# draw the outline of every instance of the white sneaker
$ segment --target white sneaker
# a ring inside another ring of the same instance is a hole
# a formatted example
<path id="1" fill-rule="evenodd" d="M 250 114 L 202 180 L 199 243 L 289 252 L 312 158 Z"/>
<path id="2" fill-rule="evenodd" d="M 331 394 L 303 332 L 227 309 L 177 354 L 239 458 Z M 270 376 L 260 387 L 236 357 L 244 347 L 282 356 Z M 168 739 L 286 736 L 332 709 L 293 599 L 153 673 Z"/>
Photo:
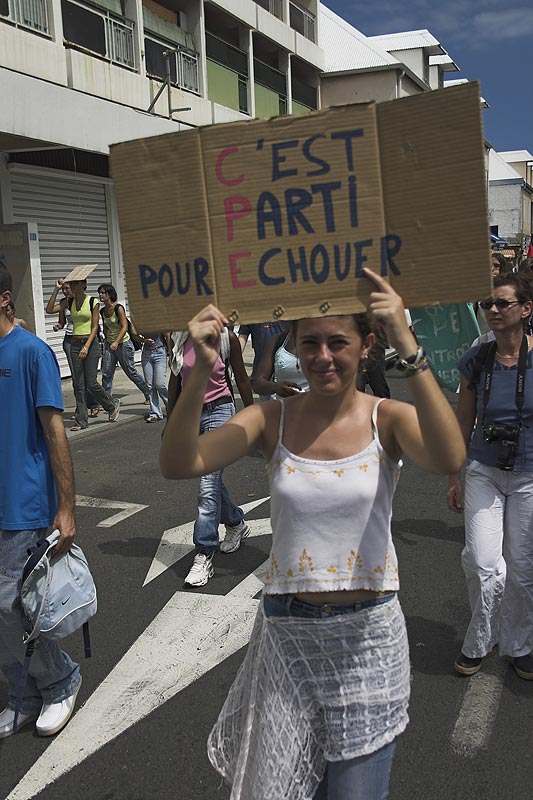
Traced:
<path id="1" fill-rule="evenodd" d="M 242 539 L 250 535 L 251 530 L 245 520 L 243 520 L 237 526 L 230 526 L 226 525 L 226 532 L 224 540 L 220 544 L 220 550 L 224 553 L 230 553 L 236 551 L 240 546 Z"/>
<path id="2" fill-rule="evenodd" d="M 68 722 L 74 710 L 76 700 L 81 684 L 81 680 L 74 693 L 65 700 L 50 704 L 43 704 L 41 711 L 36 723 L 36 731 L 41 736 L 50 736 L 59 732 Z"/>
<path id="3" fill-rule="evenodd" d="M 4 738 L 13 734 L 13 728 L 15 715 L 15 711 L 9 708 L 5 708 L 0 714 L 0 738 Z M 25 714 L 19 713 L 17 724 L 17 731 L 25 725 L 35 721 L 39 717 L 37 713 L 27 715 Z"/>
<path id="4" fill-rule="evenodd" d="M 114 407 L 113 411 L 109 413 L 108 417 L 110 422 L 113 422 L 117 420 L 119 416 L 120 412 L 120 399 L 116 399 L 114 402 Z"/>
<path id="5" fill-rule="evenodd" d="M 192 566 L 185 580 L 185 584 L 196 587 L 205 585 L 214 574 L 214 570 L 212 562 L 213 557 L 201 552 L 200 552 L 195 555 Z"/>

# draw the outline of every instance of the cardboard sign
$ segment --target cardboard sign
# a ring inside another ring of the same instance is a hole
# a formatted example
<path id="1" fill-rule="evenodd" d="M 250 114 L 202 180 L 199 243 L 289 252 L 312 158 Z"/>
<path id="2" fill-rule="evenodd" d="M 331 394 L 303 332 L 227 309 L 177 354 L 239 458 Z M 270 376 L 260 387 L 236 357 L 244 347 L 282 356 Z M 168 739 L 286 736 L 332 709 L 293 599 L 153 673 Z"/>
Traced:
<path id="1" fill-rule="evenodd" d="M 87 279 L 91 273 L 95 270 L 98 265 L 96 264 L 90 264 L 86 265 L 79 265 L 72 269 L 70 273 L 64 278 L 64 282 L 68 283 L 74 281 L 81 281 Z"/>
<path id="2" fill-rule="evenodd" d="M 337 107 L 300 116 L 223 124 L 111 146 L 111 163 L 116 193 L 129 301 L 137 325 L 149 329 L 179 329 L 209 301 L 217 305 L 237 324 L 362 311 L 371 289 L 361 270 L 366 266 L 389 279 L 408 305 L 459 302 L 485 296 L 491 291 L 484 152 L 478 85 L 467 84 L 389 102 Z"/>

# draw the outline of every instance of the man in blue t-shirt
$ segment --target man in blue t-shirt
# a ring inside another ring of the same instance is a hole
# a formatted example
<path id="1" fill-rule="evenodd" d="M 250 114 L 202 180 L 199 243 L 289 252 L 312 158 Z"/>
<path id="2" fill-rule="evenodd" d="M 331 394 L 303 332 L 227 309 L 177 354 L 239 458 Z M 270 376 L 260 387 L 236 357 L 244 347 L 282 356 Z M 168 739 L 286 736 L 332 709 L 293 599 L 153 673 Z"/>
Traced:
<path id="1" fill-rule="evenodd" d="M 49 525 L 61 532 L 55 553 L 67 552 L 75 535 L 74 505 L 75 499 L 73 468 L 62 417 L 63 405 L 59 368 L 54 355 L 49 346 L 32 334 L 12 324 L 5 311 L 12 295 L 12 281 L 9 271 L 0 262 L 0 411 L 3 423 L 0 439 L 0 658 L 0 666 L 9 686 L 8 706 L 0 713 L 0 738 L 12 735 L 17 685 L 25 653 L 23 614 L 20 599 L 20 579 L 29 548 L 46 535 Z M 35 721 L 38 735 L 49 736 L 60 731 L 71 716 L 81 681 L 78 665 L 53 641 L 45 639 L 39 641 L 32 658 L 18 720 L 19 727 Z"/>
<path id="2" fill-rule="evenodd" d="M 241 349 L 244 350 L 249 336 L 251 336 L 253 351 L 254 349 L 254 357 L 252 369 L 251 380 L 255 377 L 258 366 L 267 340 L 272 336 L 277 335 L 286 330 L 286 325 L 282 322 L 265 322 L 245 325 L 241 325 L 239 329 L 239 341 L 241 345 Z M 262 400 L 268 400 L 271 396 L 262 396 Z"/>

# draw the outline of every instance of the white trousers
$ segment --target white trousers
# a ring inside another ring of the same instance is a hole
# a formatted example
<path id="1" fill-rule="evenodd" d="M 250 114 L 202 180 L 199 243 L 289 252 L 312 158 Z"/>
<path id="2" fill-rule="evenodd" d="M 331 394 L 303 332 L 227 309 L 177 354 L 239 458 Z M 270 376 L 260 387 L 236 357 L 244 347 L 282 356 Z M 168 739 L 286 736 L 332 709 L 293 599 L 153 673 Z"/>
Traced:
<path id="1" fill-rule="evenodd" d="M 512 473 L 482 464 L 474 460 L 467 464 L 465 478 L 465 546 L 462 553 L 462 564 L 466 579 L 472 616 L 462 648 L 464 655 L 473 658 L 486 656 L 498 643 L 501 655 L 518 656 L 529 654 L 533 647 L 533 472 Z"/>

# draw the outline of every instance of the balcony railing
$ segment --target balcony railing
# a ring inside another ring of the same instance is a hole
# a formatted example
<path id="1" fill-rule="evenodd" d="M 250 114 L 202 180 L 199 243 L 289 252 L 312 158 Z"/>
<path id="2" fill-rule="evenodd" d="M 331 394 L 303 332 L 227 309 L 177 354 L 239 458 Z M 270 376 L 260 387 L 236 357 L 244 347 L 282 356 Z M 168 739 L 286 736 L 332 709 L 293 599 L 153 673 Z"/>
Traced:
<path id="1" fill-rule="evenodd" d="M 312 13 L 290 1 L 289 5 L 290 23 L 291 27 L 312 42 L 316 42 L 316 18 Z"/>
<path id="2" fill-rule="evenodd" d="M 133 32 L 134 22 L 127 20 L 120 21 L 112 17 L 105 17 L 106 31 L 107 55 L 112 62 L 134 68 L 135 66 L 135 55 L 133 37 Z"/>
<path id="3" fill-rule="evenodd" d="M 145 53 L 147 74 L 151 77 L 163 80 L 167 80 L 167 71 L 165 53 L 169 53 L 170 83 L 184 90 L 199 93 L 198 57 L 198 53 L 180 48 L 179 46 L 160 39 L 150 34 L 145 37 Z"/>
<path id="4" fill-rule="evenodd" d="M 0 15 L 5 17 L 8 20 L 18 25 L 30 28 L 41 33 L 48 34 L 49 32 L 46 0 L 7 0 L 0 5 Z"/>
<path id="5" fill-rule="evenodd" d="M 125 18 L 120 18 L 102 9 L 74 0 L 62 0 L 61 4 L 62 8 L 63 26 L 65 45 L 82 49 L 116 64 L 130 68 L 135 70 L 134 22 Z"/>
<path id="6" fill-rule="evenodd" d="M 267 11 L 279 19 L 283 19 L 283 0 L 255 0 L 255 2 Z"/>

